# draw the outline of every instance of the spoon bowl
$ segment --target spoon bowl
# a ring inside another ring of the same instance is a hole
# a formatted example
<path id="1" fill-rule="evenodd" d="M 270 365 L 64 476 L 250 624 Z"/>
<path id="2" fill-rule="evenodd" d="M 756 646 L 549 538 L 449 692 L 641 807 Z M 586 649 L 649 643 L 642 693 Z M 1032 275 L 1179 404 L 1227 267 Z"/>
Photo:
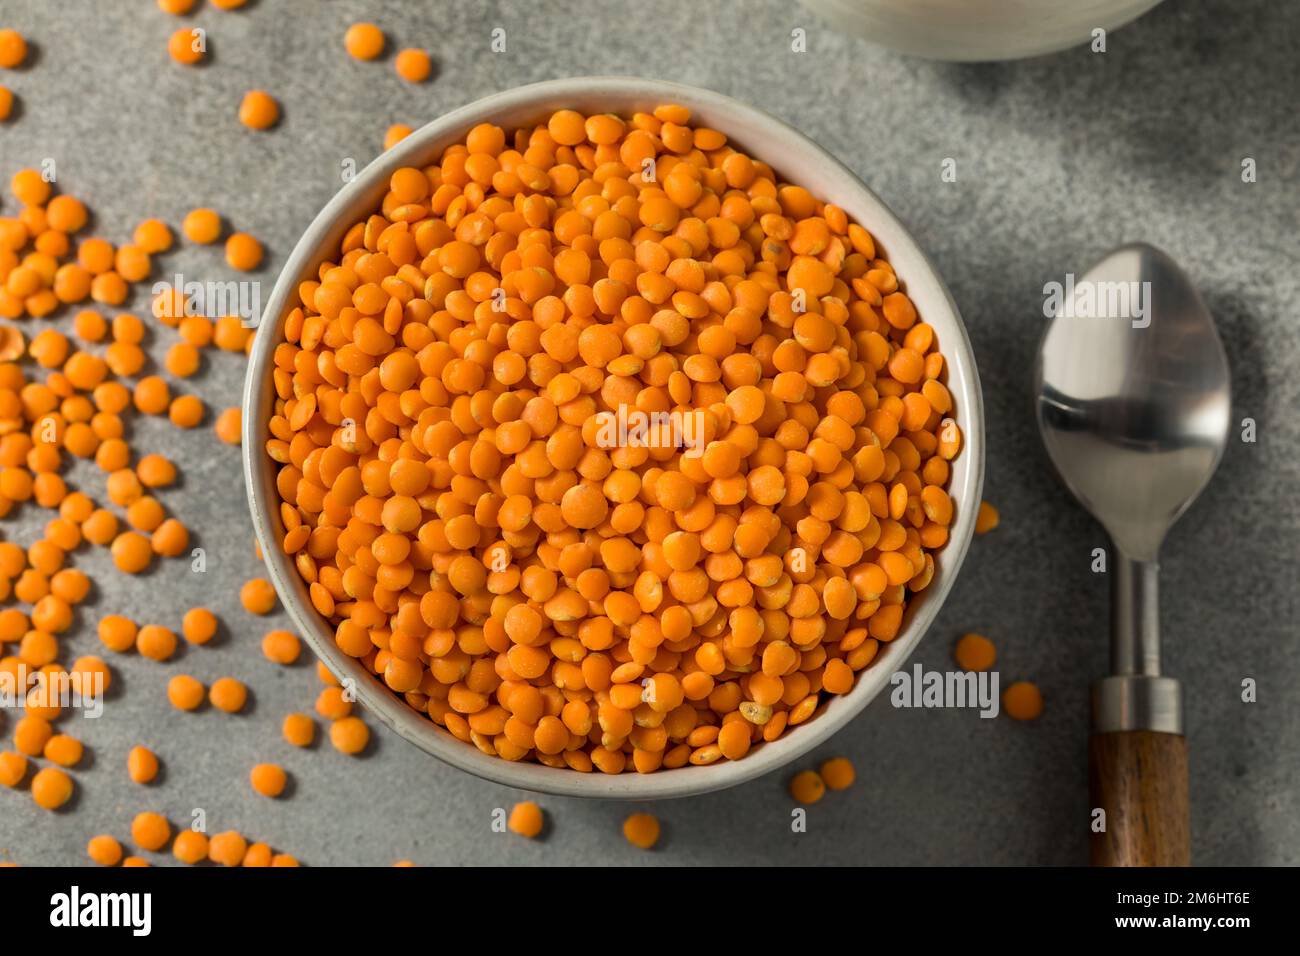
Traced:
<path id="1" fill-rule="evenodd" d="M 1041 348 L 1036 382 L 1039 427 L 1049 455 L 1066 485 L 1124 552 L 1135 559 L 1154 561 L 1167 531 L 1203 489 L 1216 468 L 1226 444 L 1230 409 L 1229 378 L 1226 356 L 1211 317 L 1192 285 L 1171 258 L 1148 244 L 1134 244 L 1114 251 L 1073 284 L 1075 295 L 1049 327 Z"/>

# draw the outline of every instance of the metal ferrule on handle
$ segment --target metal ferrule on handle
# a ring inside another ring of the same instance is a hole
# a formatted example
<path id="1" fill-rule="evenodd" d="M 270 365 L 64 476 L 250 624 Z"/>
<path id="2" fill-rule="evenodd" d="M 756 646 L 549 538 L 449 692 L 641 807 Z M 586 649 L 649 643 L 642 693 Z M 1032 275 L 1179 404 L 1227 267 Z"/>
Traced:
<path id="1" fill-rule="evenodd" d="M 1139 730 L 1183 734 L 1183 715 L 1181 687 L 1175 679 L 1161 676 L 1158 589 L 1158 566 L 1156 561 L 1135 561 L 1117 550 L 1113 569 L 1111 675 L 1094 683 L 1092 687 L 1092 731 L 1099 733 Z"/>

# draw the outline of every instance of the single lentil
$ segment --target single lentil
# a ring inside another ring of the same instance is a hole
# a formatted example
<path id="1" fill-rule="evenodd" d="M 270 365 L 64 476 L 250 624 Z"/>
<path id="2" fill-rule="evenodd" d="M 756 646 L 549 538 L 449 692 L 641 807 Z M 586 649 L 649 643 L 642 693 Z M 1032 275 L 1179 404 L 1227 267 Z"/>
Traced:
<path id="1" fill-rule="evenodd" d="M 408 48 L 399 52 L 396 57 L 394 63 L 396 71 L 403 80 L 412 83 L 419 83 L 427 80 L 432 71 L 432 64 L 428 53 L 420 49 Z"/>
<path id="2" fill-rule="evenodd" d="M 644 850 L 650 850 L 656 845 L 660 837 L 661 828 L 658 819 L 652 815 L 643 813 L 629 815 L 625 820 L 623 826 L 623 834 L 626 840 L 634 846 Z"/>
<path id="3" fill-rule="evenodd" d="M 279 103 L 269 94 L 260 90 L 254 90 L 246 93 L 239 107 L 239 119 L 242 124 L 254 130 L 265 130 L 275 125 L 280 117 Z"/>
<path id="4" fill-rule="evenodd" d="M 1003 708 L 1008 715 L 1014 719 L 1024 721 L 1034 720 L 1041 716 L 1043 709 L 1043 699 L 1040 691 L 1035 683 L 1024 681 L 1011 683 L 1003 692 L 1002 701 Z"/>
<path id="5" fill-rule="evenodd" d="M 345 33 L 344 44 L 349 55 L 356 59 L 365 61 L 375 59 L 382 55 L 385 44 L 385 38 L 381 29 L 372 23 L 361 22 L 351 25 Z"/>
<path id="6" fill-rule="evenodd" d="M 544 825 L 544 815 L 540 807 L 534 801 L 524 801 L 514 805 L 509 815 L 507 825 L 510 831 L 519 835 L 529 838 L 535 838 L 540 835 Z"/>
<path id="7" fill-rule="evenodd" d="M 335 721 L 331 724 L 329 733 L 331 744 L 340 752 L 351 755 L 356 755 L 364 751 L 369 741 L 369 729 L 360 719 L 354 716 L 348 716 Z"/>
<path id="8" fill-rule="evenodd" d="M 218 709 L 228 713 L 236 713 L 243 709 L 247 699 L 247 689 L 241 682 L 231 677 L 223 677 L 213 682 L 209 690 L 209 698 L 212 704 Z"/>
<path id="9" fill-rule="evenodd" d="M 297 747 L 304 748 L 309 747 L 314 743 L 316 728 L 315 723 L 310 716 L 300 713 L 294 713 L 286 716 L 282 725 L 282 733 L 287 742 Z"/>
<path id="10" fill-rule="evenodd" d="M 820 801 L 824 795 L 826 787 L 824 780 L 816 771 L 806 770 L 796 774 L 790 781 L 790 792 L 795 801 L 801 805 L 809 805 Z"/>
<path id="11" fill-rule="evenodd" d="M 120 843 L 113 837 L 109 835 L 98 835 L 91 838 L 87 845 L 87 856 L 95 863 L 102 866 L 111 867 L 117 865 L 123 857 L 123 851 Z"/>
<path id="12" fill-rule="evenodd" d="M 128 753 L 128 774 L 133 782 L 143 785 L 153 782 L 157 775 L 159 767 L 158 757 L 150 750 L 142 746 L 136 746 Z"/>
<path id="13" fill-rule="evenodd" d="M 198 708 L 203 702 L 206 693 L 203 684 L 192 676 L 186 675 L 176 675 L 170 679 L 167 689 L 167 695 L 170 702 L 176 709 L 184 711 L 192 711 Z"/>
<path id="14" fill-rule="evenodd" d="M 39 770 L 33 777 L 31 783 L 31 794 L 37 805 L 48 810 L 57 810 L 71 799 L 74 789 L 72 778 L 58 767 L 47 767 Z"/>
<path id="15" fill-rule="evenodd" d="M 841 757 L 827 759 L 821 765 L 818 772 L 827 789 L 836 791 L 848 789 L 854 782 L 856 778 L 856 773 L 853 765 L 847 758 Z"/>
<path id="16" fill-rule="evenodd" d="M 254 790 L 261 795 L 270 798 L 280 797 L 287 783 L 287 776 L 283 768 L 273 764 L 259 764 L 254 766 L 250 774 L 250 782 Z"/>
<path id="17" fill-rule="evenodd" d="M 992 641 L 982 635 L 975 633 L 967 633 L 960 638 L 954 648 L 954 658 L 959 667 L 968 671 L 986 671 L 992 668 L 996 661 L 996 649 Z"/>

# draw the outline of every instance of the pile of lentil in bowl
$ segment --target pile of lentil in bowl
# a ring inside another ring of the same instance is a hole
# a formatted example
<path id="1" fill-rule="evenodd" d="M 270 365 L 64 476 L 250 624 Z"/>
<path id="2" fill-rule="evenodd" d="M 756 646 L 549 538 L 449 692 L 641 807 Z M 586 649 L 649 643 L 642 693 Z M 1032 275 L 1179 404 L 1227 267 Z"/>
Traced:
<path id="1" fill-rule="evenodd" d="M 843 695 L 901 628 L 909 600 L 929 585 L 955 513 L 945 488 L 962 442 L 938 344 L 865 228 L 700 125 L 679 105 L 625 117 L 560 110 L 536 126 L 510 131 L 479 124 L 428 167 L 397 169 L 379 210 L 347 231 L 336 256 L 299 287 L 274 356 L 275 399 L 266 451 L 276 464 L 283 544 L 341 648 L 437 725 L 492 756 L 610 774 L 731 761 L 810 719 L 829 695 Z"/>

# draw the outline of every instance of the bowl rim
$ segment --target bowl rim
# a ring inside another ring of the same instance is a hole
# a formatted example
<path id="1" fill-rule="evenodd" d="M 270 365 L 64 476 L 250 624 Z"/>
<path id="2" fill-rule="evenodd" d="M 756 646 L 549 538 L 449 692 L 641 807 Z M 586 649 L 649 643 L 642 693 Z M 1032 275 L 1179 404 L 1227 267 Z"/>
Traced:
<path id="1" fill-rule="evenodd" d="M 852 35 L 908 55 L 941 62 L 995 62 L 1030 58 L 1056 53 L 1088 43 L 1093 29 L 1102 28 L 1109 34 L 1130 24 L 1159 5 L 1164 0 L 1094 0 L 1090 3 L 1058 3 L 1050 16 L 1026 17 L 1024 0 L 998 0 L 994 3 L 920 3 L 910 0 L 806 0 L 807 7 L 829 24 Z"/>
<path id="2" fill-rule="evenodd" d="M 822 744 L 864 710 L 904 664 L 945 601 L 969 549 L 983 483 L 984 431 L 982 398 L 972 347 L 956 304 L 932 262 L 885 203 L 838 160 L 793 127 L 759 109 L 707 89 L 633 76 L 581 76 L 533 83 L 490 95 L 442 115 L 378 156 L 332 197 L 298 240 L 278 276 L 262 314 L 249 358 L 242 403 L 241 450 L 249 509 L 271 581 L 299 633 L 336 678 L 351 679 L 361 705 L 403 739 L 451 766 L 498 784 L 555 795 L 619 799 L 655 799 L 699 794 L 731 787 L 779 769 Z M 271 375 L 275 348 L 283 339 L 283 323 L 300 281 L 333 254 L 347 227 L 375 209 L 395 169 L 424 164 L 480 121 L 507 127 L 533 121 L 557 108 L 628 112 L 666 102 L 681 103 L 700 120 L 745 144 L 757 158 L 778 157 L 773 164 L 780 171 L 801 163 L 818 167 L 816 177 L 791 176 L 824 201 L 834 201 L 868 229 L 894 265 L 915 302 L 923 292 L 925 319 L 939 331 L 963 438 L 963 451 L 954 462 L 950 491 L 958 505 L 957 518 L 931 582 L 895 640 L 883 645 L 877 660 L 859 675 L 850 693 L 822 703 L 813 719 L 776 740 L 758 745 L 742 760 L 642 773 L 584 773 L 491 756 L 458 739 L 398 698 L 359 662 L 337 649 L 331 629 L 313 606 L 292 562 L 279 546 L 282 535 L 272 462 L 263 452 L 274 394 Z M 767 148 L 753 150 L 752 143 L 761 138 Z"/>

